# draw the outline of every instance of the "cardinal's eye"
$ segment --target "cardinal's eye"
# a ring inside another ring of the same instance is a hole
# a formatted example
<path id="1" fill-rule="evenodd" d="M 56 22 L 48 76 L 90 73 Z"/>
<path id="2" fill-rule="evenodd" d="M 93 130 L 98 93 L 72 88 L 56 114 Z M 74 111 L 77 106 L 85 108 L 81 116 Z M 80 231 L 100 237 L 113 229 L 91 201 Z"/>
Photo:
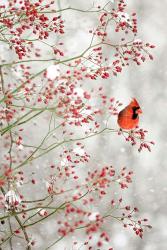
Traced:
<path id="1" fill-rule="evenodd" d="M 139 108 L 140 110 L 140 107 L 132 107 L 133 112 L 132 117 L 133 120 L 138 118 L 138 113 L 136 112 Z"/>
<path id="2" fill-rule="evenodd" d="M 134 113 L 136 113 L 137 110 L 141 108 L 138 106 L 136 107 L 132 107 Z"/>

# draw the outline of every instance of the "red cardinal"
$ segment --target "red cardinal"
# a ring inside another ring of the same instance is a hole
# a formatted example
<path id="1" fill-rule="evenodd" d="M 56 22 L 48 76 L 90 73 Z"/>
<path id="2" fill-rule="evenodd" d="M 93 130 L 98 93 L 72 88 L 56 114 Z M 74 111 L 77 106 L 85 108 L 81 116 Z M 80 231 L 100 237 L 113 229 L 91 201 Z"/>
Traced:
<path id="1" fill-rule="evenodd" d="M 118 117 L 118 123 L 120 127 L 120 128 L 128 130 L 135 129 L 139 122 L 139 114 L 143 113 L 136 99 L 134 98 L 133 98 L 129 105 L 124 108 L 123 110 L 119 112 Z"/>

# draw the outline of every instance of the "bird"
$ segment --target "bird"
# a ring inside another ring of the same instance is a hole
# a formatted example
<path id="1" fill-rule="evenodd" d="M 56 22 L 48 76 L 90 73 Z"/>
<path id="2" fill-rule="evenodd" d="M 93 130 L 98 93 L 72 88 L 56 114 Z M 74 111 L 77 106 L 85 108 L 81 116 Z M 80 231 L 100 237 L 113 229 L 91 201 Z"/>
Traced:
<path id="1" fill-rule="evenodd" d="M 124 109 L 120 111 L 118 115 L 118 119 L 117 121 L 120 128 L 120 129 L 131 130 L 135 129 L 138 126 L 139 122 L 139 116 L 142 112 L 140 106 L 135 98 L 133 98 L 129 105 L 124 108 Z"/>

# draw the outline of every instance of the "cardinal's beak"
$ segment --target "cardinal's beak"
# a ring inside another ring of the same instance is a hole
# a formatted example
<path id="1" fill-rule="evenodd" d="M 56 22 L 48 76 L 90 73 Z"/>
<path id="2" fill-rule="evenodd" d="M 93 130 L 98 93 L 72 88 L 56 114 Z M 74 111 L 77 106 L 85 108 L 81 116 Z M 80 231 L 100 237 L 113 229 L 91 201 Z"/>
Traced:
<path id="1" fill-rule="evenodd" d="M 139 109 L 135 112 L 138 114 L 142 114 L 142 110 L 140 109 Z"/>

